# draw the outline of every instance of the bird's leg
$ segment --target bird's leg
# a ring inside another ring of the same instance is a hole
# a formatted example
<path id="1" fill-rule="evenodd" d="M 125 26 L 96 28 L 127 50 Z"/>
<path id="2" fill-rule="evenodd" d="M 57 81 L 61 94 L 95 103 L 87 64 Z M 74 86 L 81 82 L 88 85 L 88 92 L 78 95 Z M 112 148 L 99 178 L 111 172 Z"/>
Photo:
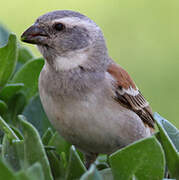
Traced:
<path id="1" fill-rule="evenodd" d="M 97 158 L 98 154 L 92 153 L 90 154 L 85 154 L 85 165 L 88 170 L 90 166 L 90 165 L 95 162 L 96 158 Z"/>

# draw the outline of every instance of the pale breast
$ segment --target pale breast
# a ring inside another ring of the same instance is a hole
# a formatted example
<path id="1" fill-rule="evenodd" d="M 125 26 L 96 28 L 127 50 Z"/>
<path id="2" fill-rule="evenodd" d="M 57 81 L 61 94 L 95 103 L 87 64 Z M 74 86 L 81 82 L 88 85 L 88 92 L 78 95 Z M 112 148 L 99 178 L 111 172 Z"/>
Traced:
<path id="1" fill-rule="evenodd" d="M 106 101 L 98 96 L 94 95 L 89 95 L 88 100 L 84 101 L 63 100 L 56 102 L 48 95 L 43 90 L 40 94 L 43 106 L 47 115 L 54 126 L 65 139 L 76 146 L 85 151 L 90 152 L 106 153 L 110 153 L 117 149 L 126 145 L 140 138 L 147 136 L 146 130 L 143 124 L 138 116 L 134 113 L 125 109 L 114 102 L 112 103 Z"/>
<path id="2" fill-rule="evenodd" d="M 101 153 L 110 153 L 121 147 L 122 147 L 138 139 L 149 136 L 150 132 L 146 128 L 140 118 L 134 112 L 127 109 L 123 107 L 113 99 L 111 89 L 108 84 L 102 84 L 91 91 L 85 94 L 80 98 L 76 98 L 72 96 L 57 96 L 55 97 L 51 95 L 49 89 L 53 87 L 47 85 L 48 91 L 43 87 L 43 81 L 40 76 L 39 84 L 40 96 L 44 108 L 47 115 L 49 119 L 53 125 L 64 138 L 68 141 L 84 151 L 88 152 Z"/>

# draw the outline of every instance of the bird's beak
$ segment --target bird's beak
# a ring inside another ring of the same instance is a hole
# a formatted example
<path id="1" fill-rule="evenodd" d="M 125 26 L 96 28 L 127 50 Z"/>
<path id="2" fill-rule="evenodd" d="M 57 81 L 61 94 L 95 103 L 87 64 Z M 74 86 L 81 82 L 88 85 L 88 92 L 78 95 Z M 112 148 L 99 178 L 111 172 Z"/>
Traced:
<path id="1" fill-rule="evenodd" d="M 33 25 L 27 29 L 21 36 L 21 41 L 26 42 L 32 44 L 44 44 L 44 41 L 48 38 L 48 34 L 40 27 L 37 25 Z"/>

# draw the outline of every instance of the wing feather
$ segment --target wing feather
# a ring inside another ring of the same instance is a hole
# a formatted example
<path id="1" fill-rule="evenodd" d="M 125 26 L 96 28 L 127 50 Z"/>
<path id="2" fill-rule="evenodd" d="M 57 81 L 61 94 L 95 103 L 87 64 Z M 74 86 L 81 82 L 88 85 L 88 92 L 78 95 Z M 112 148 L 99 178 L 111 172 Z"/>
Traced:
<path id="1" fill-rule="evenodd" d="M 145 99 L 144 97 L 138 89 L 133 81 L 130 77 L 128 73 L 121 67 L 116 64 L 113 63 L 109 65 L 108 69 L 108 73 L 110 73 L 112 77 L 116 80 L 115 94 L 116 94 L 115 98 L 119 103 L 127 108 L 131 109 L 133 111 L 142 119 L 144 123 L 148 125 L 149 127 L 154 128 L 154 120 L 152 110 L 149 105 L 149 104 Z"/>

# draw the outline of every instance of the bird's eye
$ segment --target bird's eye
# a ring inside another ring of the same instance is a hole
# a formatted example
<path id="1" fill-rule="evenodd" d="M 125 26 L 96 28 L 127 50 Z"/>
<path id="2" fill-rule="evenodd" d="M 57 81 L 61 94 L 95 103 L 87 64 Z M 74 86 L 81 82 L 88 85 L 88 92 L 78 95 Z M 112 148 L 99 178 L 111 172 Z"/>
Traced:
<path id="1" fill-rule="evenodd" d="M 65 27 L 62 23 L 57 23 L 54 25 L 54 29 L 58 31 L 62 31 Z"/>

